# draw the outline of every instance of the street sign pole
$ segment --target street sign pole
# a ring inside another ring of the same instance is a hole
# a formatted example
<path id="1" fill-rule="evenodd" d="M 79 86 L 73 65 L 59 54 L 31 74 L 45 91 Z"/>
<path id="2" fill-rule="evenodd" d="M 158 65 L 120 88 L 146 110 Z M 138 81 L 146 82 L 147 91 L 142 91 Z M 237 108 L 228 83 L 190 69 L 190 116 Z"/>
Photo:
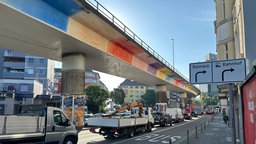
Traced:
<path id="1" fill-rule="evenodd" d="M 234 109 L 233 94 L 233 84 L 231 83 L 229 83 L 229 94 L 230 100 L 229 104 L 230 108 L 230 123 L 231 127 L 232 131 L 231 129 L 231 134 L 232 138 L 231 139 L 231 143 L 236 144 L 236 135 L 235 128 L 234 113 Z"/>

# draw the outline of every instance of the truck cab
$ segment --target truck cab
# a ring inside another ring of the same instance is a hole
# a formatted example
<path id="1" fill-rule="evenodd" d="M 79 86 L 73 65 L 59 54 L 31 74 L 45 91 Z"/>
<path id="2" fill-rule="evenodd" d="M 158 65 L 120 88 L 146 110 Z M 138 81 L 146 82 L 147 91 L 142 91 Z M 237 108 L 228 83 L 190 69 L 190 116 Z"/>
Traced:
<path id="1" fill-rule="evenodd" d="M 142 110 L 142 116 L 143 118 L 147 118 L 149 123 L 153 125 L 154 125 L 154 121 L 153 112 L 152 108 L 148 107 L 143 107 Z M 131 117 L 139 117 L 139 107 L 135 107 L 131 109 Z"/>
<path id="2" fill-rule="evenodd" d="M 47 143 L 50 142 L 58 142 L 59 140 L 59 143 L 68 144 L 68 143 L 73 144 L 77 143 L 78 139 L 78 133 L 75 127 L 70 121 L 62 110 L 52 107 L 48 107 L 48 111 L 47 116 L 48 114 L 47 125 L 46 137 L 45 139 Z"/>

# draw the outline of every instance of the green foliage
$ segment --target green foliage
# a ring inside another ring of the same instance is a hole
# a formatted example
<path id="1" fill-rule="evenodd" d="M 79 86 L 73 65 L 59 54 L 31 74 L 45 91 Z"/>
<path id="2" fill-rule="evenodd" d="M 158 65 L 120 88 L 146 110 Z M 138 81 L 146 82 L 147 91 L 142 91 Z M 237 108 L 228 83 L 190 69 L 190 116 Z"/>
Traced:
<path id="1" fill-rule="evenodd" d="M 111 91 L 110 95 L 110 99 L 111 97 L 112 99 L 115 103 L 116 104 L 120 105 L 124 103 L 125 94 L 123 90 L 121 89 L 114 89 L 114 91 Z"/>
<path id="2" fill-rule="evenodd" d="M 87 96 L 88 96 L 87 104 L 88 108 L 88 110 L 94 113 L 102 112 L 104 111 L 104 107 L 106 106 L 105 102 L 109 97 L 109 92 L 107 90 L 103 89 L 98 85 L 97 85 L 93 84 L 95 85 L 90 85 L 87 87 L 86 87 L 85 91 Z"/>
<path id="3" fill-rule="evenodd" d="M 217 105 L 219 100 L 218 97 L 219 96 L 208 96 L 207 93 L 203 92 L 201 93 L 202 103 L 203 103 L 205 107 L 212 105 Z"/>
<path id="4" fill-rule="evenodd" d="M 197 104 L 201 104 L 202 102 L 202 100 L 200 99 L 195 99 L 194 98 L 193 103 Z"/>
<path id="5" fill-rule="evenodd" d="M 156 95 L 154 90 L 146 90 L 146 93 L 140 97 L 146 101 L 146 105 L 149 106 L 154 106 L 156 102 Z"/>

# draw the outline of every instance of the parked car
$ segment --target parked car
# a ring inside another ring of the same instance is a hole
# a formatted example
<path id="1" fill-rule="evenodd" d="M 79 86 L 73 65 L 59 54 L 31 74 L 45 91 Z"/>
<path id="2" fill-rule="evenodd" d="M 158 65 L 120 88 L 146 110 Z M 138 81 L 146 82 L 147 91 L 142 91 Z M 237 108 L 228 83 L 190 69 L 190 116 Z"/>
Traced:
<path id="1" fill-rule="evenodd" d="M 191 120 L 192 120 L 192 116 L 188 113 L 185 113 L 184 115 L 184 119 Z"/>
<path id="2" fill-rule="evenodd" d="M 163 126 L 165 127 L 167 124 L 171 124 L 169 125 L 172 126 L 172 117 L 167 113 L 165 114 L 161 112 L 154 112 L 153 114 L 154 120 L 154 124 L 156 125 L 160 124 L 158 125 Z"/>
<path id="3" fill-rule="evenodd" d="M 193 117 L 197 117 L 198 116 L 197 112 L 193 111 L 192 111 L 190 115 Z"/>

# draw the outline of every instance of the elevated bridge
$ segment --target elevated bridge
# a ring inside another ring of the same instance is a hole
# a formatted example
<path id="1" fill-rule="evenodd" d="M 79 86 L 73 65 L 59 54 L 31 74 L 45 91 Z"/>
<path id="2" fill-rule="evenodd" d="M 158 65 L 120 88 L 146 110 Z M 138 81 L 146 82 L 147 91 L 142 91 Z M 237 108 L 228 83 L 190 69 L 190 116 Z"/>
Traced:
<path id="1" fill-rule="evenodd" d="M 133 80 L 153 86 L 156 86 L 158 101 L 162 101 L 166 94 L 167 90 L 173 92 L 184 94 L 184 96 L 194 97 L 200 94 L 199 88 L 189 84 L 186 78 L 158 54 L 140 38 L 113 15 L 109 11 L 96 1 L 92 0 L 33 0 L 29 1 L 21 0 L 0 0 L 0 47 L 18 51 L 62 62 L 63 63 L 62 94 L 83 94 L 84 90 L 84 72 L 85 68 L 91 69 Z"/>

